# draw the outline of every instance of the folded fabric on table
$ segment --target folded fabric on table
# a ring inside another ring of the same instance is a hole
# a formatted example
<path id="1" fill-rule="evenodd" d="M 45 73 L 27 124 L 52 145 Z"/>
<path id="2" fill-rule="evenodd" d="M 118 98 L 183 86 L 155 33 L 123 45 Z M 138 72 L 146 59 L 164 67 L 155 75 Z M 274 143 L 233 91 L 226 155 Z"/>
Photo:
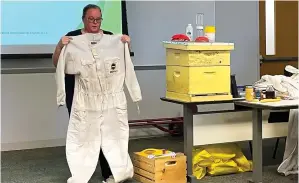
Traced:
<path id="1" fill-rule="evenodd" d="M 281 75 L 273 75 L 275 76 L 270 75 L 266 75 L 262 76 L 260 80 L 254 83 L 253 87 L 257 88 L 261 90 L 265 90 L 270 84 L 275 89 L 277 97 L 281 97 L 283 99 L 298 99 L 299 97 L 299 70 L 291 66 L 287 66 L 286 69 L 290 72 L 295 73 L 290 77 L 285 76 Z"/>

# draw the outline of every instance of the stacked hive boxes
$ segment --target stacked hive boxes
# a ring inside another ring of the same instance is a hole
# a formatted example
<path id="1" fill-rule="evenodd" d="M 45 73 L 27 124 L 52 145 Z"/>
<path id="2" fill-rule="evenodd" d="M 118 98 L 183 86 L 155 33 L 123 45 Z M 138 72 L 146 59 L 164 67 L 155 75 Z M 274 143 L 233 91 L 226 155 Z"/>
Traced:
<path id="1" fill-rule="evenodd" d="M 215 101 L 220 100 L 232 100 L 231 89 L 231 82 L 230 77 L 231 73 L 230 68 L 230 53 L 234 48 L 234 43 L 208 43 L 186 42 L 164 42 L 164 46 L 166 49 L 166 97 L 170 99 L 187 102 Z"/>

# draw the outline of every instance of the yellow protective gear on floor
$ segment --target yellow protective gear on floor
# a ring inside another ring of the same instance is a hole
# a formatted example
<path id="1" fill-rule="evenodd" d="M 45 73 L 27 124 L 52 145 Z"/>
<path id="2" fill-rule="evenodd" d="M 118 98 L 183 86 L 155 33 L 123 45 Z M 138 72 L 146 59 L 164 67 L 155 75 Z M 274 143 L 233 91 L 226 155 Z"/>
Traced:
<path id="1" fill-rule="evenodd" d="M 245 172 L 252 171 L 252 161 L 247 160 L 247 159 L 242 152 L 240 147 L 234 143 L 227 144 L 223 144 L 207 145 L 196 148 L 193 149 L 193 174 L 197 179 L 201 179 L 207 174 L 213 176 Z"/>

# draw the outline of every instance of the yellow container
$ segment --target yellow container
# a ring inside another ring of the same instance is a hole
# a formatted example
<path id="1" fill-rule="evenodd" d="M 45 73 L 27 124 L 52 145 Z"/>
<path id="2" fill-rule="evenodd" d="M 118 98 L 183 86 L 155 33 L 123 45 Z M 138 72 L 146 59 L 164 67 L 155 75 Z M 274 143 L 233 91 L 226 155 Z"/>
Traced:
<path id="1" fill-rule="evenodd" d="M 234 44 L 230 43 L 205 43 L 185 42 L 179 43 L 165 42 L 164 46 L 166 49 L 166 97 L 171 99 L 189 102 L 203 101 L 224 100 L 231 100 L 232 98 L 230 88 L 230 51 L 234 49 Z"/>
<path id="2" fill-rule="evenodd" d="M 205 35 L 204 33 L 205 37 L 207 37 L 209 40 L 209 42 L 215 42 L 216 30 L 215 26 L 206 26 L 205 29 Z"/>
<path id="3" fill-rule="evenodd" d="M 215 33 L 216 31 L 216 30 L 215 26 L 206 26 L 204 30 L 206 34 L 207 33 Z"/>
<path id="4" fill-rule="evenodd" d="M 246 86 L 245 93 L 245 100 L 250 102 L 254 100 L 254 90 L 252 86 Z"/>

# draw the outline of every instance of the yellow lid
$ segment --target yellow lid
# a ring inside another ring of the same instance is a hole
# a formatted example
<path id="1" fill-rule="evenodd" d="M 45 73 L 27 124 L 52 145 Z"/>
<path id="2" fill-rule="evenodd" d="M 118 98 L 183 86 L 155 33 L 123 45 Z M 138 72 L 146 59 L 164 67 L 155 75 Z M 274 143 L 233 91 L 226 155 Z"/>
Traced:
<path id="1" fill-rule="evenodd" d="M 205 33 L 215 33 L 216 31 L 216 30 L 215 26 L 205 26 L 205 31 L 204 29 Z"/>

